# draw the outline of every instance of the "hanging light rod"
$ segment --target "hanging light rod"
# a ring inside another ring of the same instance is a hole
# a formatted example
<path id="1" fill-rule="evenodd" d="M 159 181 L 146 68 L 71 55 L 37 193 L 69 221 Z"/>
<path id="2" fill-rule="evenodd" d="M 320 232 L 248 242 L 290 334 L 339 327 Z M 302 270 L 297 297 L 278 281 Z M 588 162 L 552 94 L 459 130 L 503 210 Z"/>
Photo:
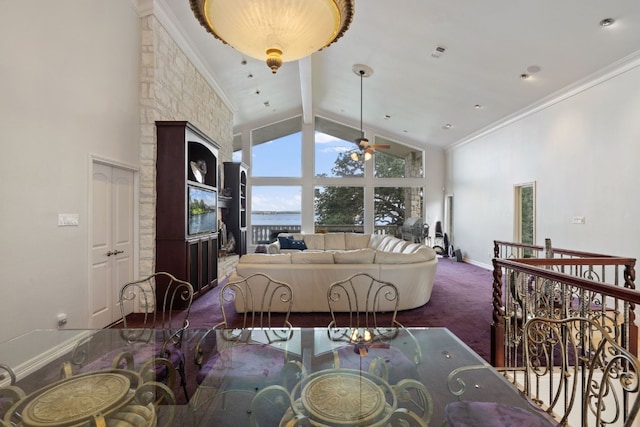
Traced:
<path id="1" fill-rule="evenodd" d="M 368 139 L 364 137 L 363 122 L 363 78 L 371 76 L 373 73 L 373 69 L 367 65 L 361 64 L 355 64 L 352 68 L 353 72 L 360 77 L 360 138 L 356 139 L 356 144 L 361 148 L 366 148 L 369 144 Z"/>
<path id="2" fill-rule="evenodd" d="M 324 48 L 337 41 L 348 30 L 354 14 L 354 0 L 190 0 L 190 5 L 195 16 L 204 28 L 224 43 L 253 58 L 265 60 L 274 75 L 282 63 L 300 59 Z"/>

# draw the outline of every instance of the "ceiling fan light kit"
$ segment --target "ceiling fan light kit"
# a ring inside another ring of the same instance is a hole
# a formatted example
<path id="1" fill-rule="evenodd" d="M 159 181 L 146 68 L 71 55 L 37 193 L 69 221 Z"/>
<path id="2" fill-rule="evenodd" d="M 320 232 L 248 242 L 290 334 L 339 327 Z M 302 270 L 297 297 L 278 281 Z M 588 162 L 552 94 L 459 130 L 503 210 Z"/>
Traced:
<path id="1" fill-rule="evenodd" d="M 244 54 L 253 58 L 265 60 L 274 75 L 283 62 L 296 61 L 322 49 L 337 41 L 348 30 L 354 14 L 354 0 L 231 0 L 190 0 L 191 8 L 194 14 L 203 27 L 218 39 Z"/>

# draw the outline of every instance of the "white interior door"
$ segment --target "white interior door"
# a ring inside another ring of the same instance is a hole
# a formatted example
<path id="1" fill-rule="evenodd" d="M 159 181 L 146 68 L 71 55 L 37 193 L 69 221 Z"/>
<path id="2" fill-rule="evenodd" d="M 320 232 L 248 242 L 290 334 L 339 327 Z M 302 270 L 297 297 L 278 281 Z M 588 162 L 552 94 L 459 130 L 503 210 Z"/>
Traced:
<path id="1" fill-rule="evenodd" d="M 124 284 L 133 279 L 133 249 L 134 175 L 132 171 L 94 162 L 92 185 L 92 238 L 90 290 L 91 328 L 102 328 L 120 319 L 122 314 L 119 305 L 119 290 Z"/>

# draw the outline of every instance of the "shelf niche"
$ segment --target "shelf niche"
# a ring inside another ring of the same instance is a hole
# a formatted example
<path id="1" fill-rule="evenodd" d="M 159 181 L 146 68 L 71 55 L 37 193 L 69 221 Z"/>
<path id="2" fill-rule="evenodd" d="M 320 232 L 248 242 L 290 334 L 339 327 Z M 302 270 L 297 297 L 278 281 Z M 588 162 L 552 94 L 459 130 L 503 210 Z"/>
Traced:
<path id="1" fill-rule="evenodd" d="M 229 193 L 230 198 L 227 209 L 223 210 L 223 220 L 226 226 L 227 232 L 234 236 L 235 243 L 234 254 L 243 255 L 247 253 L 247 184 L 248 166 L 240 162 L 224 162 L 224 183 L 225 191 Z"/>

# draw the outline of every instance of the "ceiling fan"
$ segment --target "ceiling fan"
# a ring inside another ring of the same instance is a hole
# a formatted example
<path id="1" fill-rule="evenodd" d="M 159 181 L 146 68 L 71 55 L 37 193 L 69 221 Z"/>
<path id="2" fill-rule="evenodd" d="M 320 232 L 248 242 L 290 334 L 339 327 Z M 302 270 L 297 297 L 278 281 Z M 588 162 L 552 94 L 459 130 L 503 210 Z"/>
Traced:
<path id="1" fill-rule="evenodd" d="M 361 91 L 360 102 L 360 137 L 354 141 L 358 147 L 358 150 L 353 151 L 350 156 L 354 161 L 359 160 L 361 155 L 365 161 L 371 159 L 377 148 L 378 149 L 389 149 L 391 145 L 385 144 L 370 144 L 368 139 L 364 137 L 363 124 L 363 78 L 368 77 L 373 73 L 373 69 L 363 64 L 355 64 L 352 69 L 355 74 L 360 76 L 360 87 Z"/>

